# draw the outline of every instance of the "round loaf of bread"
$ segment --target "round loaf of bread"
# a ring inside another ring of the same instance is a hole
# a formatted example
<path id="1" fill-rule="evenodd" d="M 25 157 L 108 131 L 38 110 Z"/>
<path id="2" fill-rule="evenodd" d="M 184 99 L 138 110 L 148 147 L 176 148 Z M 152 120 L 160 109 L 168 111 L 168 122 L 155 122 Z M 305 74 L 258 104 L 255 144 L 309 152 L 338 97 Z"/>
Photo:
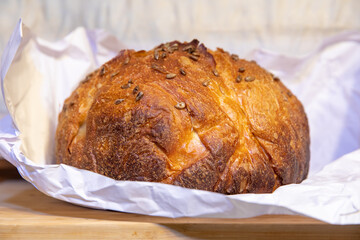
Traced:
<path id="1" fill-rule="evenodd" d="M 282 83 L 279 79 L 259 66 L 256 62 L 243 60 L 220 49 L 211 51 L 194 39 L 191 43 L 173 42 L 162 44 L 150 51 L 123 50 L 114 58 L 86 77 L 66 101 L 60 114 L 56 134 L 56 156 L 57 162 L 92 171 L 119 180 L 146 181 L 158 182 L 227 194 L 272 192 L 281 185 L 300 182 L 307 176 L 309 165 L 309 130 L 307 118 L 301 103 Z"/>

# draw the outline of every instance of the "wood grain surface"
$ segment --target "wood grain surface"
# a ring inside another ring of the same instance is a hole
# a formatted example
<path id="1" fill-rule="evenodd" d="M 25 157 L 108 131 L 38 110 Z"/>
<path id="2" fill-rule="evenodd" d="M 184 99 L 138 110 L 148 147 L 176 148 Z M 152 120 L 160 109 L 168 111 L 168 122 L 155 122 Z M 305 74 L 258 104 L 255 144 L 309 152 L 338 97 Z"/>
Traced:
<path id="1" fill-rule="evenodd" d="M 302 216 L 278 215 L 265 215 L 253 218 L 239 219 L 182 218 L 173 219 L 169 218 L 145 216 L 141 215 L 91 209 L 73 205 L 47 196 L 37 190 L 30 184 L 20 178 L 15 168 L 0 169 L 0 239 L 285 239 L 360 239 L 360 225 L 354 225 L 341 226 L 327 224 L 323 222 Z"/>

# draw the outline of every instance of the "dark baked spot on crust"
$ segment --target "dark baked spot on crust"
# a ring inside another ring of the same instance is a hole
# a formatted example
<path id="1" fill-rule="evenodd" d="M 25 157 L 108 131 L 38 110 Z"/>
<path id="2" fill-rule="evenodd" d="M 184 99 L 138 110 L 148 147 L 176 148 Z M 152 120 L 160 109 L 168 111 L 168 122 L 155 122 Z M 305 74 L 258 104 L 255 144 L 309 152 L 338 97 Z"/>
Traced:
<path id="1" fill-rule="evenodd" d="M 176 185 L 189 188 L 212 191 L 218 177 L 218 171 L 216 167 L 216 160 L 210 156 L 198 161 L 192 165 L 188 168 L 184 169 L 176 178 L 172 184 Z"/>
<path id="2" fill-rule="evenodd" d="M 169 147 L 167 147 L 168 140 L 171 139 L 171 132 L 169 120 L 165 118 L 160 118 L 151 128 L 149 135 L 150 138 L 152 142 L 156 143 L 157 146 L 162 149 L 165 153 L 169 153 Z"/>
<path id="3" fill-rule="evenodd" d="M 166 176 L 166 165 L 167 159 L 165 155 L 154 146 L 152 146 L 146 139 L 137 140 L 137 144 L 133 143 L 132 145 L 137 147 L 133 148 L 129 146 L 130 150 L 127 150 L 122 167 L 123 167 L 118 175 L 118 179 L 126 180 L 145 181 L 159 181 L 163 180 Z"/>

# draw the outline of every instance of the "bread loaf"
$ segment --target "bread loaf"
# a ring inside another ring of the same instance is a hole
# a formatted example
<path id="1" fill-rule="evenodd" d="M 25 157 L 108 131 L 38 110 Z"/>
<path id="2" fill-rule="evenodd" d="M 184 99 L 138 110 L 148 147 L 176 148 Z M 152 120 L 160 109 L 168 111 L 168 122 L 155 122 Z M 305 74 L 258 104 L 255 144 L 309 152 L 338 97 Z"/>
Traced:
<path id="1" fill-rule="evenodd" d="M 307 176 L 309 165 L 309 129 L 306 115 L 300 102 L 283 84 L 280 80 L 254 62 L 242 59 L 221 49 L 214 51 L 208 49 L 197 40 L 188 43 L 172 42 L 160 45 L 149 51 L 123 50 L 114 58 L 86 77 L 66 101 L 59 116 L 56 134 L 56 156 L 57 162 L 92 171 L 118 180 L 151 181 L 228 194 L 249 193 L 268 193 L 285 184 L 299 183 Z"/>

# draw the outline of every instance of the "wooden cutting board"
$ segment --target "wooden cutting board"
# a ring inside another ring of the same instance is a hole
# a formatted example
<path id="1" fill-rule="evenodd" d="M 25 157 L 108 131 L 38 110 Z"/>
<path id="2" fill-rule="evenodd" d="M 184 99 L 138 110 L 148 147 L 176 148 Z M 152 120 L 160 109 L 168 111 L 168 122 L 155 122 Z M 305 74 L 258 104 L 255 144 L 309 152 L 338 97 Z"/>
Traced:
<path id="1" fill-rule="evenodd" d="M 0 239 L 135 239 L 277 239 L 281 238 L 298 239 L 310 238 L 317 239 L 360 239 L 360 225 L 352 225 L 342 226 L 330 225 L 320 221 L 302 216 L 278 215 L 265 215 L 257 217 L 244 219 L 183 218 L 173 219 L 169 218 L 145 216 L 141 215 L 90 209 L 77 206 L 48 197 L 37 190 L 30 184 L 18 177 L 15 168 L 11 174 L 9 170 L 0 170 Z"/>

